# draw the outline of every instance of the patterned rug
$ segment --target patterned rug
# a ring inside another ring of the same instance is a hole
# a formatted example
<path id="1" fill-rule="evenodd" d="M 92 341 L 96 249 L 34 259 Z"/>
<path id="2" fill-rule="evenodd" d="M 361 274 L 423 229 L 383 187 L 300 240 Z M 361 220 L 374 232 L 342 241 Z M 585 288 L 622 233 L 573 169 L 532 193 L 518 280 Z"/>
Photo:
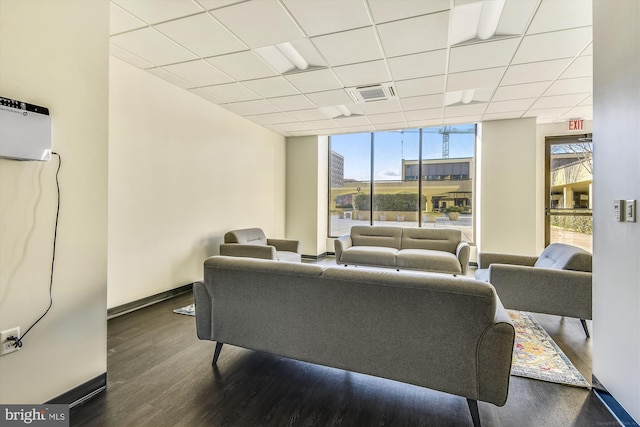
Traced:
<path id="1" fill-rule="evenodd" d="M 567 385 L 591 389 L 591 385 L 572 364 L 566 356 L 548 334 L 537 322 L 530 313 L 526 312 L 507 310 L 513 322 L 516 333 L 511 374 L 513 375 Z"/>
<path id="2" fill-rule="evenodd" d="M 572 364 L 566 356 L 541 326 L 537 322 L 530 313 L 518 311 L 506 310 L 514 323 L 516 332 L 511 375 L 579 387 L 592 388 L 589 383 Z M 195 304 L 172 310 L 176 313 L 195 316 Z"/>

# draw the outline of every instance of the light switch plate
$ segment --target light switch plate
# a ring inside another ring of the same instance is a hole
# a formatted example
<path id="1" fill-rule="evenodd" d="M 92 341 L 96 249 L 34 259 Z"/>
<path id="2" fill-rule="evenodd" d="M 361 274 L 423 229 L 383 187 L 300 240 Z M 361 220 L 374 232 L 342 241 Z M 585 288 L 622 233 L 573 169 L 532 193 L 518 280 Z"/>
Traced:
<path id="1" fill-rule="evenodd" d="M 623 200 L 614 200 L 613 203 L 613 220 L 616 221 L 623 221 Z"/>
<path id="2" fill-rule="evenodd" d="M 626 200 L 626 214 L 625 218 L 627 222 L 636 222 L 636 200 Z"/>

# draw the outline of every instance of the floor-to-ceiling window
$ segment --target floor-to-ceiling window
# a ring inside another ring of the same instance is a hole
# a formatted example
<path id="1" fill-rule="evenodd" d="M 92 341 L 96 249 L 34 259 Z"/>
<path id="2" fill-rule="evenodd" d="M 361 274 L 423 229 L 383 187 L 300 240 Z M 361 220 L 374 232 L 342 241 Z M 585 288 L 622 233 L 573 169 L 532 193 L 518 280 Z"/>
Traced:
<path id="1" fill-rule="evenodd" d="M 352 225 L 392 225 L 408 227 L 454 228 L 462 230 L 464 240 L 473 242 L 473 195 L 474 155 L 476 126 L 472 124 L 330 136 L 329 168 L 330 184 L 328 233 L 333 237 L 348 234 Z"/>

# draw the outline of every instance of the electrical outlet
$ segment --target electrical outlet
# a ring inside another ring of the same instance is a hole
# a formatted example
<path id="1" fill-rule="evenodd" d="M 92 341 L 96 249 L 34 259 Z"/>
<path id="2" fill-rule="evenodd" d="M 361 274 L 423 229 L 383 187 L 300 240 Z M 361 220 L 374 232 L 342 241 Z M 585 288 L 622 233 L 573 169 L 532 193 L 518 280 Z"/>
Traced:
<path id="1" fill-rule="evenodd" d="M 20 327 L 16 327 L 6 330 L 0 332 L 0 356 L 14 352 L 20 349 L 19 347 L 14 347 L 15 341 L 8 340 L 9 337 L 13 337 L 20 338 Z"/>

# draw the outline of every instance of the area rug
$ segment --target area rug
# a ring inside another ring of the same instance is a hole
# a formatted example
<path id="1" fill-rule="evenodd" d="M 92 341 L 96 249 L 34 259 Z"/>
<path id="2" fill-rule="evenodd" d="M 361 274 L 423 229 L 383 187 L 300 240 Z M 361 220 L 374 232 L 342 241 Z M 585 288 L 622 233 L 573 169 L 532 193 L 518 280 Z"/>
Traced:
<path id="1" fill-rule="evenodd" d="M 173 310 L 174 313 L 187 315 L 194 316 L 195 316 L 195 304 L 191 304 L 184 307 L 176 309 Z"/>
<path id="2" fill-rule="evenodd" d="M 511 374 L 515 376 L 525 377 L 550 382 L 591 389 L 590 384 L 573 365 L 562 351 L 530 313 L 511 310 L 507 311 L 513 322 L 516 332 Z"/>

